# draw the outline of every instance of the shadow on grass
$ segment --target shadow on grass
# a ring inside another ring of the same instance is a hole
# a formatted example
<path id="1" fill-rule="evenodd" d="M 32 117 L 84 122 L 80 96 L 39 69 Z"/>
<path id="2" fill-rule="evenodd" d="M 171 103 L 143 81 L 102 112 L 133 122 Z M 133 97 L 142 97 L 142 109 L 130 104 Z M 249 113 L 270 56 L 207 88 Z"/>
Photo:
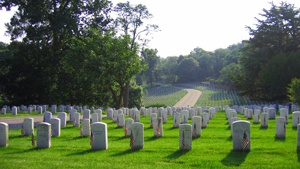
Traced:
<path id="1" fill-rule="evenodd" d="M 140 151 L 140 149 L 134 149 L 136 150 L 129 149 L 127 150 L 126 150 L 122 152 L 115 154 L 114 154 L 110 156 L 116 157 L 125 155 L 134 153 Z"/>
<path id="2" fill-rule="evenodd" d="M 226 129 L 227 130 L 231 130 L 231 127 L 228 126 Z"/>
<path id="3" fill-rule="evenodd" d="M 179 129 L 179 127 L 172 127 L 167 130 L 170 130 Z"/>
<path id="4" fill-rule="evenodd" d="M 79 137 L 75 137 L 72 139 L 70 140 L 76 140 L 85 138 L 87 137 L 77 136 Z"/>
<path id="5" fill-rule="evenodd" d="M 292 130 L 297 130 L 297 127 L 292 127 Z"/>
<path id="6" fill-rule="evenodd" d="M 239 166 L 245 161 L 247 154 L 248 156 L 249 151 L 244 152 L 242 151 L 235 151 L 231 150 L 231 152 L 222 160 L 221 161 L 222 164 L 226 166 Z"/>
<path id="7" fill-rule="evenodd" d="M 172 159 L 176 159 L 180 157 L 190 151 L 186 150 L 185 151 L 183 150 L 178 150 L 176 151 L 175 152 L 171 154 L 164 158 Z"/>
<path id="8" fill-rule="evenodd" d="M 74 153 L 72 153 L 65 156 L 69 156 L 80 155 L 83 155 L 89 153 L 95 152 L 98 151 L 102 151 L 100 150 L 95 150 L 90 149 L 82 151 L 81 151 Z"/>
<path id="9" fill-rule="evenodd" d="M 268 129 L 268 125 L 267 127 L 260 127 L 259 130 L 267 130 Z"/>
<path id="10" fill-rule="evenodd" d="M 278 141 L 285 142 L 286 138 L 276 138 L 275 136 L 274 141 Z"/>
<path id="11" fill-rule="evenodd" d="M 130 137 L 128 137 L 122 136 L 124 137 L 119 137 L 116 141 L 122 140 L 128 138 Z"/>
<path id="12" fill-rule="evenodd" d="M 10 139 L 23 138 L 24 137 L 25 138 L 29 136 L 25 136 L 19 135 L 17 136 L 12 136 L 8 138 Z M 30 136 L 30 138 L 31 138 L 31 137 Z"/>
<path id="13" fill-rule="evenodd" d="M 153 141 L 161 137 L 153 137 L 155 136 L 151 137 L 144 141 L 146 142 Z"/>
<path id="14" fill-rule="evenodd" d="M 192 140 L 196 140 L 202 137 L 192 137 Z"/>
<path id="15" fill-rule="evenodd" d="M 32 148 L 27 150 L 14 152 L 6 153 L 7 154 L 14 154 L 25 153 L 37 150 L 42 150 L 42 149 L 35 147 Z"/>
<path id="16" fill-rule="evenodd" d="M 227 141 L 233 141 L 233 138 L 231 136 L 227 138 Z"/>
<path id="17" fill-rule="evenodd" d="M 299 163 L 300 161 L 300 151 L 297 151 L 298 161 Z"/>

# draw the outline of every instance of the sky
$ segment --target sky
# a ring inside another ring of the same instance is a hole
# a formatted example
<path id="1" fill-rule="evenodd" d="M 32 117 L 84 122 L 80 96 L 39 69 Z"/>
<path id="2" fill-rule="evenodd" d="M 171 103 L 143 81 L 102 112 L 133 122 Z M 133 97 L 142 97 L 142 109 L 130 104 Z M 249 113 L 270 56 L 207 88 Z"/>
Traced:
<path id="1" fill-rule="evenodd" d="M 160 30 L 159 32 L 155 32 L 150 38 L 148 48 L 158 49 L 158 56 L 165 58 L 171 56 L 188 55 L 194 48 L 199 47 L 207 51 L 213 51 L 220 48 L 226 48 L 230 45 L 239 43 L 250 38 L 249 31 L 245 26 L 249 26 L 255 28 L 256 21 L 255 17 L 259 17 L 259 13 L 262 13 L 263 8 L 268 10 L 272 6 L 268 3 L 272 0 L 217 0 L 156 0 L 129 0 L 130 4 L 141 4 L 145 5 L 153 16 L 153 18 L 146 22 L 158 25 Z M 4 8 L 0 12 L 0 41 L 7 43 L 10 43 L 10 37 L 4 36 L 5 30 L 4 23 L 8 23 L 14 12 L 6 12 Z M 296 8 L 300 8 L 300 0 L 287 0 L 288 3 L 294 4 Z M 114 5 L 120 2 L 127 2 L 128 0 L 111 0 Z M 273 0 L 274 4 L 279 5 L 282 0 Z"/>

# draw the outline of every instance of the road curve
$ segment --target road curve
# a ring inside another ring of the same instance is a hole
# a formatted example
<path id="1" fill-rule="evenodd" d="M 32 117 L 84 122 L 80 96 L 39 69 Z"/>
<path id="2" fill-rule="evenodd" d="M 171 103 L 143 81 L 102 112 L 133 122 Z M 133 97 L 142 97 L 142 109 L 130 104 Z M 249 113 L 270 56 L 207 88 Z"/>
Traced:
<path id="1" fill-rule="evenodd" d="M 179 102 L 174 105 L 174 107 L 194 107 L 194 106 L 196 103 L 199 97 L 201 96 L 202 92 L 198 90 L 187 88 L 176 86 L 171 86 L 173 87 L 181 89 L 188 91 L 188 92 Z"/>

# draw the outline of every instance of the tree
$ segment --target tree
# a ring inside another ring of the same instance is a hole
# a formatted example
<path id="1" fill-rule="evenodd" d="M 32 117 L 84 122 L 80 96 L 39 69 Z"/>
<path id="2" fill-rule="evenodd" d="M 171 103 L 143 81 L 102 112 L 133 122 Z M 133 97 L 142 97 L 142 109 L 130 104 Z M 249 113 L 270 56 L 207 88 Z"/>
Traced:
<path id="1" fill-rule="evenodd" d="M 294 78 L 293 78 L 287 88 L 287 91 L 289 95 L 288 96 L 291 101 L 295 103 L 300 104 L 300 79 Z"/>
<path id="2" fill-rule="evenodd" d="M 126 3 L 118 3 L 114 9 L 118 16 L 115 23 L 119 28 L 119 33 L 123 32 L 124 35 L 130 35 L 131 37 L 131 42 L 130 49 L 134 50 L 135 43 L 138 43 L 139 40 L 142 47 L 144 45 L 149 41 L 147 39 L 143 39 L 142 36 L 143 33 L 149 34 L 154 31 L 158 29 L 158 25 L 148 25 L 144 26 L 144 21 L 152 18 L 152 14 L 150 13 L 149 12 L 146 6 L 141 4 L 135 5 L 131 5 L 128 0 Z M 125 93 L 124 92 L 123 102 L 125 107 L 128 107 L 129 99 L 129 80 L 126 84 Z"/>
<path id="3" fill-rule="evenodd" d="M 256 18 L 258 22 L 255 29 L 248 27 L 251 37 L 248 41 L 245 41 L 246 45 L 241 51 L 245 53 L 240 59 L 241 69 L 241 73 L 235 77 L 235 86 L 245 94 L 249 96 L 250 98 L 260 100 L 273 101 L 277 99 L 282 99 L 286 98 L 286 92 L 284 92 L 287 84 L 287 80 L 277 79 L 275 82 L 274 80 L 266 81 L 266 79 L 269 79 L 270 73 L 274 76 L 284 74 L 289 78 L 293 78 L 282 71 L 283 69 L 278 69 L 273 65 L 280 65 L 281 59 L 286 60 L 283 62 L 298 62 L 296 57 L 289 58 L 299 51 L 300 43 L 300 29 L 299 31 L 300 22 L 299 9 L 295 9 L 294 5 L 283 2 L 278 6 L 274 5 L 273 2 L 270 10 L 263 9 L 264 14 L 259 14 L 264 18 L 264 20 Z M 289 69 L 294 70 L 297 68 L 293 65 L 286 65 L 284 71 Z M 293 61 L 289 60 L 293 58 Z"/>
<path id="4" fill-rule="evenodd" d="M 199 70 L 199 64 L 195 59 L 191 58 L 184 58 L 179 64 L 176 70 L 175 69 L 175 73 L 178 77 L 178 82 L 192 82 L 197 81 L 197 73 Z"/>
<path id="5" fill-rule="evenodd" d="M 217 78 L 217 83 L 220 84 L 231 86 L 233 82 L 232 81 L 232 80 L 235 75 L 240 73 L 240 66 L 238 64 L 232 63 L 222 68 L 221 72 L 220 70 L 220 75 L 218 79 Z"/>
<path id="6" fill-rule="evenodd" d="M 112 4 L 106 0 L 97 0 L 93 1 L 87 0 L 78 0 L 72 1 L 58 0 L 54 1 L 46 0 L 42 1 L 26 0 L 22 1 L 12 0 L 5 0 L 0 2 L 0 8 L 4 7 L 8 10 L 14 6 L 18 6 L 18 10 L 11 19 L 10 23 L 6 24 L 8 34 L 10 34 L 12 40 L 22 37 L 23 39 L 22 44 L 16 43 L 12 43 L 10 48 L 14 53 L 14 57 L 9 58 L 12 64 L 7 72 L 6 77 L 10 79 L 4 84 L 6 93 L 11 99 L 16 100 L 23 99 L 23 104 L 30 101 L 34 102 L 50 104 L 54 103 L 54 99 L 64 92 L 59 89 L 57 84 L 64 79 L 65 72 L 63 62 L 68 51 L 73 38 L 76 37 L 84 36 L 89 28 L 95 28 L 105 30 L 107 25 L 111 20 L 107 15 L 111 8 Z M 16 73 L 20 67 L 17 66 L 21 66 L 25 72 Z M 33 79 L 38 80 L 34 85 L 30 87 Z M 25 88 L 21 88 L 25 83 L 29 86 Z M 23 92 L 29 93 L 25 97 Z M 13 74 L 13 77 L 9 77 L 8 74 Z"/>
<path id="7" fill-rule="evenodd" d="M 151 85 L 151 87 L 153 86 L 153 82 L 156 77 L 155 71 L 156 73 L 158 70 L 158 65 L 160 61 L 159 57 L 157 56 L 157 52 L 159 51 L 152 49 L 144 49 L 141 53 L 141 54 L 144 59 L 144 61 L 148 68 L 144 71 L 141 73 L 146 77 L 147 83 L 148 81 Z"/>
<path id="8" fill-rule="evenodd" d="M 176 68 L 177 69 L 178 64 L 177 60 L 178 62 L 178 57 L 174 56 L 172 57 L 167 57 L 166 59 L 162 59 L 161 61 L 161 65 L 159 66 L 162 73 L 169 82 L 174 83 L 177 81 L 177 77 L 175 73 Z"/>

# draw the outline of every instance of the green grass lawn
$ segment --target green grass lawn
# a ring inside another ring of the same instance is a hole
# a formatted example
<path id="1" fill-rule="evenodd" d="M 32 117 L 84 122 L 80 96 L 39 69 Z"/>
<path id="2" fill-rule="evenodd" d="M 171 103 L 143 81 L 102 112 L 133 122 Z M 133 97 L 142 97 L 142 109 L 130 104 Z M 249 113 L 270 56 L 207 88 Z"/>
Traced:
<path id="1" fill-rule="evenodd" d="M 292 115 L 290 115 L 290 122 L 287 126 L 287 134 L 286 139 L 275 139 L 275 120 L 270 120 L 268 128 L 264 129 L 260 128 L 260 124 L 253 124 L 253 120 L 250 120 L 251 124 L 251 152 L 233 152 L 232 138 L 230 138 L 230 132 L 224 111 L 216 113 L 216 117 L 210 120 L 208 127 L 202 130 L 202 136 L 192 140 L 192 150 L 188 151 L 179 151 L 179 129 L 172 128 L 172 121 L 171 116 L 168 116 L 168 123 L 164 125 L 164 136 L 161 138 L 153 138 L 153 129 L 149 128 L 150 124 L 149 115 L 145 118 L 141 116 L 141 120 L 144 124 L 144 149 L 133 151 L 130 148 L 130 138 L 124 138 L 124 128 L 116 128 L 117 124 L 103 117 L 103 121 L 108 124 L 108 150 L 96 151 L 92 151 L 89 143 L 90 137 L 81 138 L 79 127 L 73 128 L 69 122 L 67 128 L 62 128 L 60 137 L 53 137 L 51 140 L 51 148 L 47 149 L 36 149 L 31 146 L 31 136 L 22 137 L 19 129 L 9 130 L 9 146 L 0 148 L 0 168 L 100 168 L 232 168 L 236 167 L 245 168 L 300 168 L 300 154 L 296 150 L 297 130 L 292 128 L 291 119 Z M 245 120 L 244 115 L 237 115 Z M 191 124 L 191 119 L 188 123 Z"/>

